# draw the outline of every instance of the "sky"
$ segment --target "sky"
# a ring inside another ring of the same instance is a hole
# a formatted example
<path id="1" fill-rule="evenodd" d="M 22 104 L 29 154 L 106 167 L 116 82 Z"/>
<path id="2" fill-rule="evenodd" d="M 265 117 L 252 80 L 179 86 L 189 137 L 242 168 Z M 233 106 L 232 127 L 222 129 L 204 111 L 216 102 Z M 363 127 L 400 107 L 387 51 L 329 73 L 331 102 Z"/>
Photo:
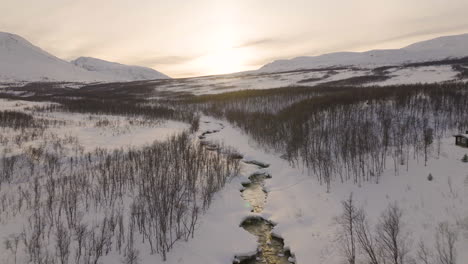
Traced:
<path id="1" fill-rule="evenodd" d="M 71 60 L 81 56 L 88 56 L 127 64 L 151 67 L 172 77 L 185 77 L 227 73 L 257 69 L 263 65 L 277 59 L 285 59 L 300 56 L 311 56 L 340 51 L 364 51 L 372 49 L 399 48 L 415 42 L 445 35 L 468 33 L 467 0 L 273 0 L 0 0 L 0 31 L 17 34 L 59 58 Z"/>

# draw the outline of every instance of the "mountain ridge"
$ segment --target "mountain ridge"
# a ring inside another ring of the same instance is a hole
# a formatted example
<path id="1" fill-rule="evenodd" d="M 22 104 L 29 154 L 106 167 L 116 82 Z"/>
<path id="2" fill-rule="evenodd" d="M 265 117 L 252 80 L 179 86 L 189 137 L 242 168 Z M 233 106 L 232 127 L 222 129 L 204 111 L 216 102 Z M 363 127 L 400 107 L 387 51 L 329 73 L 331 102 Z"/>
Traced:
<path id="1" fill-rule="evenodd" d="M 447 59 L 468 57 L 468 34 L 460 34 L 462 35 L 445 36 L 415 43 L 399 49 L 389 49 L 371 50 L 363 52 L 337 52 L 324 54 L 316 56 L 302 56 L 290 59 L 276 60 L 261 67 L 257 72 L 274 72 L 331 67 L 340 66 L 357 66 L 371 68 L 383 66 L 396 65 Z"/>
<path id="2" fill-rule="evenodd" d="M 15 82 L 19 81 L 23 82 L 44 81 L 48 82 L 53 81 L 90 82 L 106 82 L 127 81 L 160 79 L 169 77 L 159 72 L 152 69 L 139 66 L 130 66 L 88 57 L 85 63 L 77 65 L 59 58 L 36 46 L 24 38 L 15 34 L 4 32 L 0 32 L 0 81 L 7 82 Z M 98 66 L 94 72 L 81 66 L 86 65 L 90 65 L 99 61 Z"/>

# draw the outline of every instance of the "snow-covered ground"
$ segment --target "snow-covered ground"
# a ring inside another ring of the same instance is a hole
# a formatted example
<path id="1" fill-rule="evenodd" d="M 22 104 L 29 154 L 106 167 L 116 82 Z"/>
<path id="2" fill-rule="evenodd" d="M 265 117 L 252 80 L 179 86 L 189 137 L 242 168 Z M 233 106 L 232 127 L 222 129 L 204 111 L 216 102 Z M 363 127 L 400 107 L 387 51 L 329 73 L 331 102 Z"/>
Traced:
<path id="1" fill-rule="evenodd" d="M 454 71 L 450 65 L 446 66 L 437 66 L 417 67 L 403 68 L 401 69 L 397 68 L 390 70 L 388 74 L 392 78 L 381 82 L 368 84 L 371 85 L 378 85 L 382 86 L 391 85 L 398 85 L 420 83 L 441 83 L 447 81 L 451 81 L 456 79 L 457 72 Z"/>
<path id="2" fill-rule="evenodd" d="M 51 132 L 61 135 L 76 137 L 84 147 L 85 151 L 90 151 L 96 148 L 104 148 L 109 149 L 131 147 L 137 147 L 150 144 L 156 140 L 163 141 L 173 135 L 181 132 L 189 128 L 188 124 L 174 121 L 162 121 L 156 124 L 152 123 L 140 118 L 130 118 L 106 115 L 91 115 L 63 113 L 53 113 L 50 117 L 55 120 L 65 120 L 69 123 L 63 128 L 52 128 Z"/>
<path id="3" fill-rule="evenodd" d="M 51 104 L 50 103 L 19 101 L 12 101 L 0 99 L 0 111 L 4 110 L 17 111 L 32 114 L 35 118 L 59 122 L 59 124 L 54 126 L 48 127 L 44 132 L 45 138 L 50 138 L 68 140 L 85 152 L 91 151 L 97 148 L 112 149 L 131 147 L 137 147 L 151 144 L 153 141 L 158 140 L 162 141 L 189 128 L 188 124 L 175 121 L 162 121 L 156 122 L 137 117 L 132 118 L 120 116 L 87 114 L 56 112 L 41 112 L 33 111 L 34 107 L 43 107 Z M 2 138 L 9 140 L 0 144 L 0 153 L 4 153 L 10 155 L 19 153 L 25 148 L 44 143 L 42 137 L 36 140 L 23 142 L 21 146 L 14 142 L 14 137 L 26 133 L 21 130 L 14 130 L 10 128 L 0 128 Z"/>
<path id="4" fill-rule="evenodd" d="M 70 62 L 74 65 L 89 71 L 103 74 L 109 76 L 109 79 L 121 80 L 126 81 L 146 80 L 163 79 L 170 79 L 167 75 L 161 73 L 150 68 L 138 66 L 132 66 L 111 62 L 89 57 L 80 57 Z"/>
<path id="5" fill-rule="evenodd" d="M 269 195 L 262 216 L 277 223 L 274 232 L 285 239 L 285 244 L 294 254 L 298 263 L 317 263 L 336 264 L 343 263 L 343 258 L 336 240 L 337 228 L 334 224 L 334 218 L 341 213 L 341 202 L 352 194 L 358 205 L 364 207 L 373 225 L 389 204 L 396 202 L 403 210 L 404 232 L 407 236 L 412 249 L 411 253 L 414 257 L 419 240 L 425 241 L 429 246 L 433 246 L 435 230 L 439 223 L 445 221 L 457 229 L 458 237 L 457 246 L 458 262 L 462 264 L 468 257 L 468 213 L 468 164 L 461 161 L 462 156 L 468 153 L 467 149 L 455 146 L 453 137 L 443 140 L 440 159 L 433 156 L 426 167 L 423 161 L 412 161 L 408 171 L 402 167 L 399 175 L 394 175 L 394 171 L 388 168 L 379 184 L 366 183 L 359 187 L 350 183 L 334 185 L 330 193 L 326 192 L 326 186 L 320 186 L 315 178 L 306 174 L 301 168 L 295 168 L 276 154 L 264 151 L 237 128 L 223 122 L 225 128 L 218 133 L 208 135 L 208 139 L 234 147 L 247 158 L 251 158 L 272 164 L 267 170 L 273 177 L 265 183 Z M 216 197 L 212 206 L 204 217 L 194 240 L 178 243 L 169 256 L 168 263 L 228 263 L 235 255 L 255 251 L 256 247 L 248 233 L 238 225 L 251 209 L 240 206 L 244 203 L 240 197 L 241 184 L 252 171 L 250 165 L 245 165 L 244 175 L 234 179 Z M 221 121 L 204 116 L 203 121 L 210 121 L 212 125 Z M 435 177 L 432 181 L 428 181 L 429 172 Z M 202 121 L 202 132 L 205 125 Z"/>
<path id="6" fill-rule="evenodd" d="M 265 75 L 239 76 L 214 76 L 194 78 L 179 80 L 175 80 L 157 85 L 158 89 L 162 90 L 182 92 L 188 92 L 196 94 L 214 94 L 247 89 L 267 89 L 291 86 L 295 85 L 300 81 L 306 79 L 321 79 L 327 76 L 328 70 L 323 70 L 323 71 L 303 73 L 305 72 L 298 72 L 277 74 Z"/>
<path id="7" fill-rule="evenodd" d="M 216 94 L 235 91 L 251 89 L 267 89 L 287 87 L 308 86 L 312 87 L 330 82 L 339 81 L 345 81 L 353 77 L 370 76 L 375 76 L 372 70 L 353 68 L 347 68 L 345 69 L 326 69 L 314 71 L 303 71 L 267 74 L 237 75 L 213 76 L 174 80 L 162 83 L 157 83 L 156 86 L 159 91 L 184 92 L 192 93 L 196 95 L 209 94 Z M 390 85 L 421 83 L 439 83 L 449 81 L 459 81 L 456 76 L 458 72 L 454 71 L 451 65 L 441 65 L 437 66 L 403 67 L 389 68 L 386 73 L 387 79 L 383 81 L 367 83 L 363 85 L 379 85 L 383 86 Z"/>
<path id="8" fill-rule="evenodd" d="M 290 249 L 298 263 L 309 263 L 340 264 L 343 260 L 336 238 L 338 228 L 333 219 L 341 213 L 341 202 L 352 193 L 357 205 L 364 208 L 373 225 L 389 204 L 396 202 L 403 210 L 404 231 L 413 250 L 409 253 L 414 256 L 419 240 L 425 241 L 429 246 L 433 246 L 436 226 L 442 222 L 447 222 L 457 230 L 458 240 L 456 244 L 459 263 L 468 258 L 467 248 L 468 242 L 468 164 L 461 161 L 462 156 L 468 153 L 468 149 L 455 146 L 453 138 L 443 139 L 440 158 L 432 157 L 426 167 L 423 161 L 411 160 L 408 171 L 403 167 L 396 176 L 391 168 L 385 171 L 379 184 L 368 183 L 358 186 L 348 183 L 333 185 L 330 193 L 326 192 L 326 187 L 319 185 L 315 177 L 306 173 L 303 168 L 293 167 L 276 153 L 265 150 L 237 128 L 224 121 L 204 116 L 201 121 L 200 131 L 215 130 L 220 132 L 205 135 L 208 141 L 236 149 L 246 160 L 253 159 L 271 164 L 266 170 L 272 175 L 265 187 L 268 192 L 266 205 L 260 216 L 275 223 L 274 233 L 284 238 L 285 246 Z M 179 240 L 168 254 L 167 264 L 182 263 L 231 263 L 235 256 L 253 255 L 257 248 L 256 238 L 239 225 L 246 217 L 259 214 L 250 213 L 251 207 L 242 199 L 240 191 L 250 175 L 259 169 L 252 165 L 244 164 L 240 175 L 231 179 L 222 190 L 216 194 L 208 211 L 200 217 L 194 238 L 187 241 Z M 189 126 L 176 122 L 168 122 L 157 124 L 149 124 L 143 119 L 101 115 L 89 115 L 54 112 L 50 113 L 35 112 L 35 118 L 63 121 L 63 124 L 48 128 L 48 132 L 59 138 L 73 138 L 88 151 L 98 147 L 109 149 L 150 144 L 153 140 L 164 140 L 168 135 L 185 130 Z M 32 108 L 45 106 L 49 103 L 37 103 L 0 100 L 0 110 L 12 110 L 30 113 Z M 19 217 L 3 220 L 0 232 L 0 241 L 13 232 L 19 232 L 23 222 Z M 141 264 L 163 263 L 159 255 L 151 255 L 146 245 L 139 245 Z M 114 251 L 102 258 L 102 263 L 119 263 L 122 257 Z M 2 248 L 0 252 L 0 260 L 12 264 L 11 255 Z M 15 132 L 3 128 L 2 136 Z M 434 180 L 428 181 L 428 174 L 433 174 Z M 32 146 L 39 142 L 29 142 Z M 15 145 L 8 145 L 12 150 Z"/>

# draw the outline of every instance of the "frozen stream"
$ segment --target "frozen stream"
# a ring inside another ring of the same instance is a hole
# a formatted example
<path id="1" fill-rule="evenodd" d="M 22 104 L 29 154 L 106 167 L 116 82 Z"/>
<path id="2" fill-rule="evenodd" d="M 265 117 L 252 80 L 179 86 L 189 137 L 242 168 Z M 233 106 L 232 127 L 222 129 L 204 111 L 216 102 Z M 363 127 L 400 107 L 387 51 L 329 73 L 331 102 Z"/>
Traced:
<path id="1" fill-rule="evenodd" d="M 252 208 L 251 212 L 255 214 L 245 219 L 240 225 L 244 229 L 251 234 L 257 237 L 258 247 L 256 254 L 249 256 L 238 256 L 234 259 L 234 263 L 249 264 L 286 264 L 294 262 L 294 258 L 291 258 L 291 253 L 289 249 L 285 249 L 283 239 L 273 234 L 274 224 L 258 215 L 262 212 L 267 201 L 268 193 L 264 187 L 266 180 L 273 176 L 264 170 L 270 165 L 260 161 L 254 160 L 244 160 L 242 161 L 248 166 L 254 166 L 259 170 L 250 175 L 249 182 L 243 184 L 243 188 L 241 192 L 242 198 L 248 203 L 248 207 Z M 207 141 L 207 136 L 218 132 L 224 128 L 223 124 L 218 124 L 222 127 L 218 130 L 211 130 L 203 132 L 200 136 L 202 143 L 208 150 L 218 151 L 220 147 Z"/>

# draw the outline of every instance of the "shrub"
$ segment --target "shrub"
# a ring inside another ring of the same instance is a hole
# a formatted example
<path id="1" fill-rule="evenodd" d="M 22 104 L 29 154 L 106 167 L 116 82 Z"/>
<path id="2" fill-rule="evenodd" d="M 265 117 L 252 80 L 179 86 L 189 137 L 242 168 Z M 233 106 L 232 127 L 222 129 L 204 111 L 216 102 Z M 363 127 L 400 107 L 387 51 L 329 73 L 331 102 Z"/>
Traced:
<path id="1" fill-rule="evenodd" d="M 432 181 L 433 180 L 433 176 L 430 172 L 427 178 L 429 180 L 427 181 Z"/>
<path id="2" fill-rule="evenodd" d="M 465 154 L 462 159 L 463 162 L 468 162 L 468 155 L 466 154 Z"/>

